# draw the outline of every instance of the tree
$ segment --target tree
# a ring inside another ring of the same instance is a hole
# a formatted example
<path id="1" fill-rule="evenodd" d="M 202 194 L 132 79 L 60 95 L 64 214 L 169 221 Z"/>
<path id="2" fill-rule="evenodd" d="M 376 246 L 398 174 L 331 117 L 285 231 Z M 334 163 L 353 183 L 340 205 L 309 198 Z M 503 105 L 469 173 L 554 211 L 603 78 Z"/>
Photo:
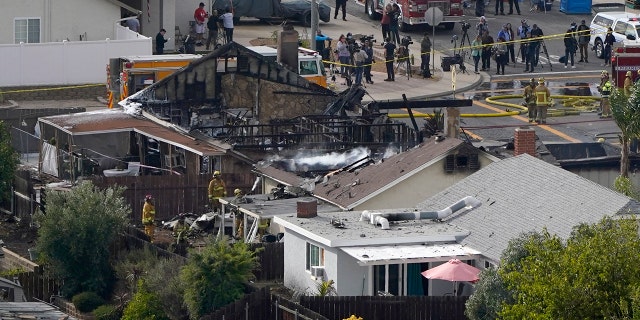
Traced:
<path id="1" fill-rule="evenodd" d="M 90 182 L 84 182 L 69 191 L 56 191 L 48 193 L 48 203 L 47 212 L 38 216 L 37 220 L 40 225 L 38 232 L 38 241 L 36 247 L 41 261 L 50 267 L 49 271 L 58 279 L 63 280 L 62 293 L 68 297 L 80 292 L 89 291 L 96 292 L 104 297 L 108 294 L 114 278 L 114 274 L 109 261 L 109 247 L 127 224 L 130 209 L 122 196 L 123 188 L 117 187 L 100 190 Z"/>
<path id="2" fill-rule="evenodd" d="M 3 121 L 0 121 L 0 204 L 8 200 L 15 171 L 19 163 L 19 157 L 13 148 L 11 142 L 11 137 L 8 129 Z"/>
<path id="3" fill-rule="evenodd" d="M 243 242 L 237 242 L 230 245 L 225 237 L 220 239 L 211 239 L 204 248 L 199 251 L 191 250 L 187 264 L 181 271 L 180 275 L 185 287 L 184 301 L 192 319 L 196 319 L 243 296 L 245 284 L 255 276 L 251 273 L 258 265 L 257 258 L 255 252 L 251 251 L 247 244 Z"/>
<path id="4" fill-rule="evenodd" d="M 612 117 L 622 132 L 619 137 L 621 144 L 620 176 L 629 178 L 629 149 L 632 139 L 640 137 L 640 83 L 636 82 L 633 89 L 631 96 L 625 95 L 623 91 L 618 88 L 613 88 L 610 98 Z"/>
<path id="5" fill-rule="evenodd" d="M 470 320 L 482 320 L 497 319 L 500 312 L 505 304 L 511 304 L 515 301 L 514 298 L 515 293 L 507 289 L 501 274 L 497 268 L 489 268 L 482 271 L 479 276 L 480 280 L 476 283 L 474 292 L 466 303 L 465 314 Z M 509 270 L 521 270 L 522 264 L 522 260 L 531 254 L 527 248 L 526 244 L 531 242 L 540 243 L 545 236 L 541 233 L 535 232 L 521 233 L 517 238 L 510 240 L 507 247 L 502 253 L 501 260 L 500 271 L 505 272 Z"/>
<path id="6" fill-rule="evenodd" d="M 638 221 L 634 219 L 620 219 L 604 218 L 598 224 L 590 225 L 583 224 L 576 227 L 567 241 L 563 242 L 559 237 L 544 233 L 544 238 L 528 241 L 524 246 L 530 255 L 521 260 L 521 269 L 501 270 L 500 274 L 508 289 L 514 292 L 514 303 L 505 304 L 500 314 L 501 319 L 620 319 L 633 316 L 633 309 L 637 309 L 638 304 L 636 287 L 640 284 L 640 270 L 637 266 L 636 258 L 640 253 L 640 239 L 638 235 Z"/>

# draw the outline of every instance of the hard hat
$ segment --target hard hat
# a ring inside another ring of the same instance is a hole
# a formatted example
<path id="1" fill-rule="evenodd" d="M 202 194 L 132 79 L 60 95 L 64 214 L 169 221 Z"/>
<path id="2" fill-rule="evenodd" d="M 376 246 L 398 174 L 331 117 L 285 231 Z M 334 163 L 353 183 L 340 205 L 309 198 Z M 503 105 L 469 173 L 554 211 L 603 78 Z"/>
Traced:
<path id="1" fill-rule="evenodd" d="M 145 196 L 145 201 L 152 200 L 153 199 L 152 195 L 149 194 Z"/>
<path id="2" fill-rule="evenodd" d="M 539 83 L 544 83 L 545 81 L 546 80 L 542 77 L 541 76 L 538 80 Z"/>
<path id="3" fill-rule="evenodd" d="M 220 171 L 216 170 L 217 171 L 214 171 L 213 175 L 214 177 L 219 176 L 220 176 L 221 172 L 220 174 Z"/>
<path id="4" fill-rule="evenodd" d="M 601 72 L 601 75 L 608 75 L 608 71 L 604 70 Z"/>
<path id="5" fill-rule="evenodd" d="M 243 192 L 239 189 L 237 187 L 234 191 L 234 195 L 237 196 L 241 194 Z"/>
<path id="6" fill-rule="evenodd" d="M 632 76 L 632 72 L 631 71 L 627 71 L 626 74 L 627 77 L 631 77 Z"/>
<path id="7" fill-rule="evenodd" d="M 599 137 L 597 141 L 601 143 L 604 143 L 605 141 L 605 139 L 601 137 L 600 139 Z"/>
<path id="8" fill-rule="evenodd" d="M 531 84 L 535 84 L 536 82 L 535 78 L 531 78 L 530 81 Z"/>

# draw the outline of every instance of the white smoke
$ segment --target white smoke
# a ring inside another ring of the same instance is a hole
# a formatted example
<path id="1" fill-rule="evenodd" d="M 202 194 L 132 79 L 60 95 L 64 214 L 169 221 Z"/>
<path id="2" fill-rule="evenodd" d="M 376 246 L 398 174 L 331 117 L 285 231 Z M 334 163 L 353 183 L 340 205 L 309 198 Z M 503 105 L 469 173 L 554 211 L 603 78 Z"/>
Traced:
<path id="1" fill-rule="evenodd" d="M 342 153 L 336 152 L 332 152 L 328 154 L 308 155 L 301 154 L 297 155 L 293 158 L 296 167 L 313 166 L 311 167 L 321 166 L 325 166 L 329 168 L 337 168 L 346 166 L 369 155 L 372 152 L 367 148 L 363 147 L 359 147 Z"/>

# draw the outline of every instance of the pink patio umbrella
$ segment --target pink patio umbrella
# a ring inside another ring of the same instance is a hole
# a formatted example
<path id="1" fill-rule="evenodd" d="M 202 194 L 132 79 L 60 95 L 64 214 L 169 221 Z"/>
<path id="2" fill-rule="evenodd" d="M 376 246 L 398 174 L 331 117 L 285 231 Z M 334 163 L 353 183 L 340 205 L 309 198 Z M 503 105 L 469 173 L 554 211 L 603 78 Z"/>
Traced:
<path id="1" fill-rule="evenodd" d="M 450 281 L 454 282 L 454 296 L 456 292 L 455 288 L 456 283 L 461 281 L 474 282 L 478 281 L 480 270 L 457 259 L 450 259 L 448 262 L 422 272 L 421 274 L 428 279 L 437 279 Z"/>

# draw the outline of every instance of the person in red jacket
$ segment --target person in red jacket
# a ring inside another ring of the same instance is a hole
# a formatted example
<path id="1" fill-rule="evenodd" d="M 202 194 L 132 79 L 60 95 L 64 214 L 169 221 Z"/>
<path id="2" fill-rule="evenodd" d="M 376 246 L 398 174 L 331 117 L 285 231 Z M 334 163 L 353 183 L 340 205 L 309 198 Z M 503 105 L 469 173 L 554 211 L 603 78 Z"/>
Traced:
<path id="1" fill-rule="evenodd" d="M 203 45 L 203 37 L 205 30 L 205 20 L 209 16 L 205 9 L 204 10 L 205 4 L 202 2 L 200 2 L 199 7 L 195 10 L 194 15 L 195 23 L 194 30 L 196 34 L 196 45 L 201 46 Z"/>

